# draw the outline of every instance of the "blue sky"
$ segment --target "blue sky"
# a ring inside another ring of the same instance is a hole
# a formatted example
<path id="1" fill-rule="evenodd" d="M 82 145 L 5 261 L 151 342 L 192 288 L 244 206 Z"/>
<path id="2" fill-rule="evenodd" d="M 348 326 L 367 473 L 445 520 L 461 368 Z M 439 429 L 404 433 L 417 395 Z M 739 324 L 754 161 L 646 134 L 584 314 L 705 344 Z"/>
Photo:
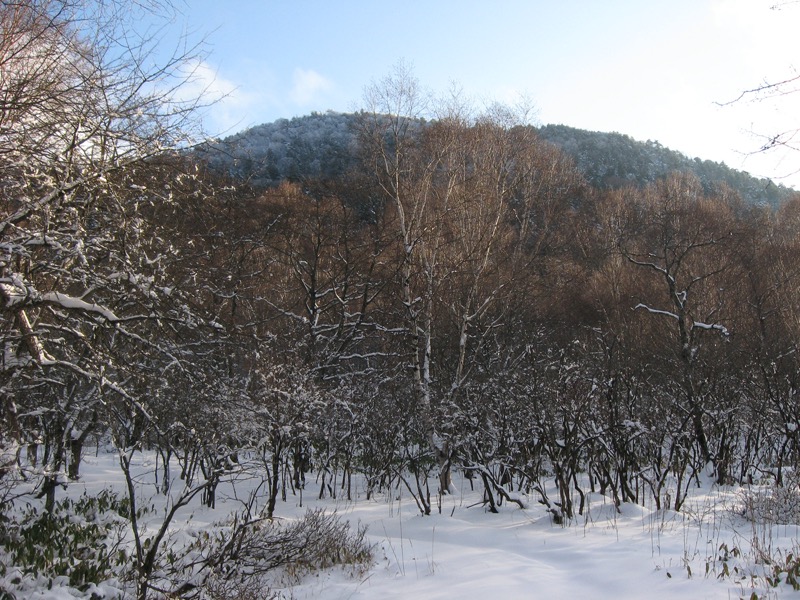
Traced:
<path id="1" fill-rule="evenodd" d="M 226 135 L 256 124 L 326 110 L 349 111 L 361 108 L 364 87 L 388 74 L 401 60 L 410 65 L 422 86 L 439 95 L 455 84 L 477 104 L 495 101 L 513 103 L 523 94 L 535 103 L 538 124 L 559 123 L 598 131 L 617 131 L 641 140 L 653 139 L 693 157 L 722 161 L 760 176 L 779 177 L 800 168 L 800 153 L 748 156 L 761 143 L 757 135 L 799 125 L 800 93 L 777 101 L 745 102 L 722 108 L 715 103 L 734 99 L 742 90 L 794 74 L 800 66 L 800 49 L 795 40 L 800 18 L 800 2 L 784 2 L 779 11 L 769 8 L 782 0 L 427 0 L 364 1 L 360 0 L 185 0 L 175 26 L 207 40 L 208 55 L 197 73 L 213 93 L 227 95 L 205 115 L 209 132 Z M 800 184 L 797 175 L 782 182 Z"/>

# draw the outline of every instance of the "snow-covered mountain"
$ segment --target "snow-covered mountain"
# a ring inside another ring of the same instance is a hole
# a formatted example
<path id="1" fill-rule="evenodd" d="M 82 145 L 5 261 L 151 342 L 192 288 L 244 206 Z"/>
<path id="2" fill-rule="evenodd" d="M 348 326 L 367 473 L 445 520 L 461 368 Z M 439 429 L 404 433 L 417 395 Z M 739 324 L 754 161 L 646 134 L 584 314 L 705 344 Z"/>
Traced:
<path id="1" fill-rule="evenodd" d="M 283 180 L 327 179 L 336 177 L 357 164 L 357 141 L 356 126 L 359 114 L 326 112 L 261 124 L 210 144 L 199 152 L 213 169 L 239 180 L 247 180 L 257 186 L 271 186 Z M 550 124 L 538 128 L 539 138 L 555 145 L 571 156 L 590 184 L 603 190 L 629 184 L 646 185 L 674 171 L 693 172 L 708 190 L 722 183 L 734 188 L 748 203 L 777 205 L 794 193 L 791 189 L 731 168 L 721 163 L 690 157 L 665 147 L 656 141 L 641 142 L 621 133 L 594 132 L 561 125 Z"/>

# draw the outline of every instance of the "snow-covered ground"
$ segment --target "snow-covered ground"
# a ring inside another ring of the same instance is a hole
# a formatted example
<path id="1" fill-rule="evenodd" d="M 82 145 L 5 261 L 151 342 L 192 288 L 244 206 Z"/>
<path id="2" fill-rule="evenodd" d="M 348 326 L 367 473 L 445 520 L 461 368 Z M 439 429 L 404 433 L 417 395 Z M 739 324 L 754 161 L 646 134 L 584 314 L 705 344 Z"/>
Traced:
<path id="1" fill-rule="evenodd" d="M 295 599 L 396 598 L 457 599 L 528 598 L 649 598 L 654 599 L 749 598 L 754 590 L 749 579 L 734 572 L 734 567 L 745 568 L 750 556 L 741 561 L 729 555 L 729 577 L 718 577 L 724 568 L 720 559 L 723 544 L 749 555 L 753 535 L 764 534 L 726 508 L 737 501 L 734 492 L 699 493 L 694 497 L 696 510 L 688 509 L 685 516 L 670 511 L 657 513 L 635 505 L 624 505 L 620 513 L 601 495 L 592 496 L 590 510 L 568 527 L 554 525 L 543 507 L 535 506 L 523 511 L 514 505 L 503 507 L 499 514 L 488 513 L 479 502 L 481 494 L 463 490 L 443 503 L 441 514 L 421 517 L 412 502 L 404 500 L 343 503 L 338 506 L 339 513 L 369 525 L 370 539 L 376 543 L 376 564 L 366 576 L 357 580 L 331 574 L 313 578 L 292 591 Z M 769 535 L 773 547 L 791 546 L 797 528 L 784 528 Z M 789 585 L 766 591 L 761 581 L 757 592 L 760 598 L 794 593 Z"/>
<path id="2" fill-rule="evenodd" d="M 618 512 L 606 497 L 591 494 L 587 511 L 566 527 L 554 524 L 548 512 L 534 500 L 527 509 L 504 504 L 496 515 L 485 509 L 477 480 L 474 492 L 467 481 L 456 479 L 457 493 L 443 499 L 440 511 L 434 502 L 434 515 L 421 516 L 413 500 L 403 488 L 368 500 L 364 491 L 354 484 L 353 500 L 317 500 L 318 486 L 311 479 L 302 501 L 295 495 L 277 505 L 277 517 L 288 519 L 298 518 L 309 508 L 324 507 L 353 522 L 368 525 L 368 538 L 375 548 L 375 562 L 366 572 L 338 569 L 306 575 L 297 585 L 283 589 L 283 597 L 298 600 L 423 598 L 430 599 L 598 598 L 701 599 L 753 598 L 780 598 L 800 595 L 784 582 L 771 588 L 760 575 L 772 572 L 762 559 L 769 554 L 775 559 L 797 551 L 798 527 L 789 525 L 757 526 L 738 514 L 743 491 L 706 485 L 694 489 L 681 514 L 626 503 Z M 179 540 L 186 530 L 198 531 L 242 505 L 233 498 L 246 496 L 247 481 L 235 487 L 220 486 L 216 509 L 204 508 L 196 498 L 174 523 L 174 540 Z M 85 458 L 82 481 L 70 487 L 70 495 L 123 484 L 114 453 L 102 453 Z M 70 597 L 64 588 L 30 590 L 30 597 L 59 600 Z M 157 509 L 160 502 L 154 483 L 142 486 L 142 495 L 152 496 Z"/>

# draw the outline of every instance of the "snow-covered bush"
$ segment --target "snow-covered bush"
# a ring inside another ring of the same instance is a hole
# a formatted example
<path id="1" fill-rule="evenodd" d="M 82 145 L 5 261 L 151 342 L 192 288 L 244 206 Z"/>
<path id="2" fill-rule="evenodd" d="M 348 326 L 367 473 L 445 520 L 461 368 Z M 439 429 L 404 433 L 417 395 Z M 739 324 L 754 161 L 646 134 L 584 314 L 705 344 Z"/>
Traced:
<path id="1" fill-rule="evenodd" d="M 95 496 L 84 495 L 76 500 L 66 498 L 56 503 L 53 511 L 49 512 L 30 506 L 5 524 L 5 532 L 0 538 L 0 542 L 11 568 L 17 570 L 20 576 L 10 580 L 11 585 L 22 584 L 24 577 L 47 578 L 49 587 L 56 578 L 66 578 L 70 586 L 83 591 L 118 576 L 128 561 L 128 556 L 122 544 L 127 524 L 122 515 L 126 512 L 125 501 L 112 492 L 105 490 Z M 0 565 L 4 576 L 7 567 Z"/>
<path id="2" fill-rule="evenodd" d="M 189 549 L 186 555 L 197 570 L 205 573 L 201 585 L 187 584 L 179 588 L 185 594 L 210 592 L 214 598 L 247 598 L 250 591 L 268 589 L 269 582 L 284 581 L 295 582 L 306 573 L 338 566 L 350 566 L 358 573 L 369 566 L 373 558 L 373 549 L 366 539 L 366 526 L 352 529 L 349 522 L 340 518 L 335 512 L 327 512 L 323 509 L 307 510 L 303 517 L 295 521 L 254 518 L 233 518 L 213 533 L 205 531 Z"/>
<path id="3" fill-rule="evenodd" d="M 784 477 L 783 484 L 774 483 L 768 486 L 746 489 L 741 492 L 741 512 L 749 520 L 759 524 L 800 524 L 800 474 L 793 472 Z"/>

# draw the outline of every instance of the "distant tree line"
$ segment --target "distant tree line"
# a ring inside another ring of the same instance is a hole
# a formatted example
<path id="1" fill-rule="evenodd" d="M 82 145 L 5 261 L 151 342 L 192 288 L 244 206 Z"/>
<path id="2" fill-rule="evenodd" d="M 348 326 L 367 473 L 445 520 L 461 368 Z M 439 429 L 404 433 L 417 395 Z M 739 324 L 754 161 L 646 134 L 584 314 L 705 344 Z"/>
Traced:
<path id="1" fill-rule="evenodd" d="M 562 125 L 547 125 L 537 129 L 541 138 L 555 144 L 574 159 L 580 170 L 593 186 L 603 189 L 611 189 L 633 184 L 640 186 L 650 184 L 676 171 L 692 173 L 697 177 L 706 193 L 713 193 L 717 186 L 726 185 L 736 191 L 747 204 L 765 204 L 775 208 L 794 194 L 793 190 L 768 179 L 754 177 L 747 173 L 730 168 L 724 164 L 699 158 L 690 158 L 683 154 L 664 147 L 657 141 L 640 142 L 620 133 L 591 132 Z"/>
<path id="2" fill-rule="evenodd" d="M 307 180 L 337 178 L 356 166 L 359 140 L 355 134 L 359 114 L 327 112 L 277 121 L 256 126 L 221 140 L 211 142 L 197 152 L 209 166 L 219 173 L 260 187 L 274 186 L 285 180 L 301 183 Z M 794 194 L 793 190 L 768 179 L 758 178 L 713 161 L 689 157 L 679 152 L 666 148 L 656 141 L 641 142 L 619 133 L 592 132 L 563 125 L 548 124 L 540 127 L 528 126 L 536 131 L 540 140 L 553 144 L 570 157 L 590 186 L 601 189 L 613 189 L 629 185 L 646 186 L 676 171 L 694 173 L 707 193 L 713 193 L 715 187 L 724 184 L 736 191 L 748 204 L 764 204 L 776 208 Z"/>

